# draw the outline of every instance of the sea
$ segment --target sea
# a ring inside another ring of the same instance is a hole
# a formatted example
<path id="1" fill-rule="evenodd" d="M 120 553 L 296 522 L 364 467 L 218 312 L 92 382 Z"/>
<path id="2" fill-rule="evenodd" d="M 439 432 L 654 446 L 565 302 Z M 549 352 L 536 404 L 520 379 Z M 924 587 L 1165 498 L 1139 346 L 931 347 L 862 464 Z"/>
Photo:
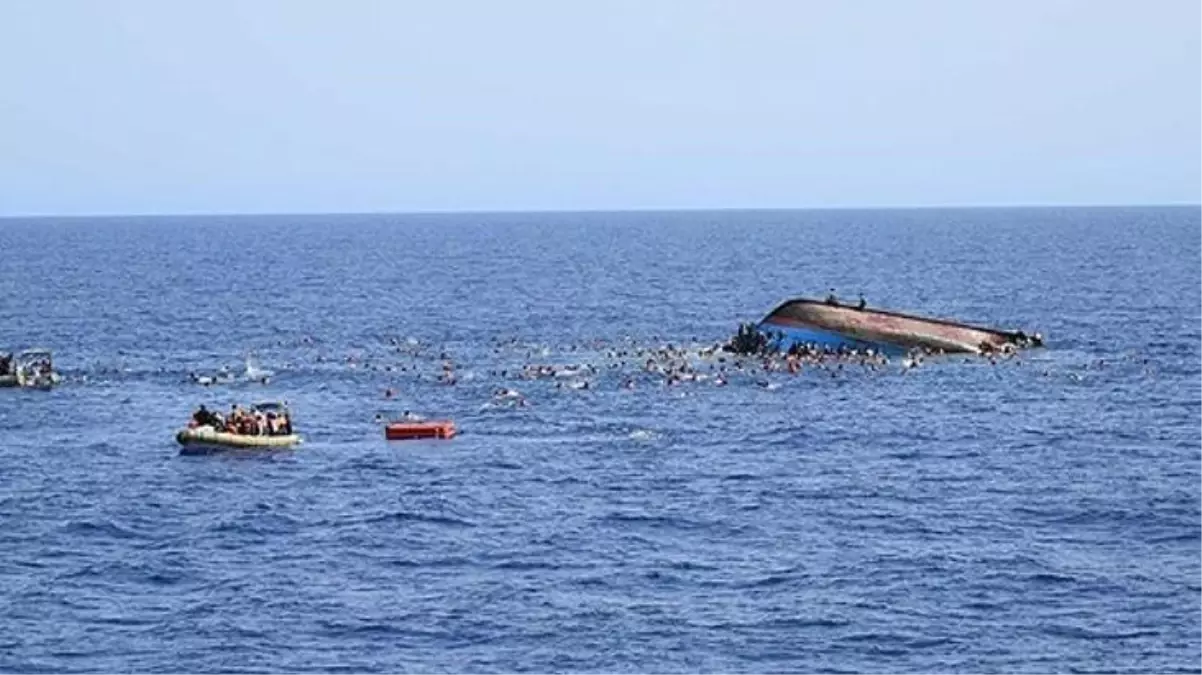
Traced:
<path id="1" fill-rule="evenodd" d="M 51 391 L 0 388 L 0 672 L 834 672 L 1200 672 L 1202 666 L 1202 223 L 1196 207 L 50 218 L 0 220 L 0 349 L 50 348 L 64 381 Z M 831 290 L 849 301 L 1043 334 L 1047 345 L 1004 360 L 931 356 L 919 368 L 805 367 L 797 374 L 763 370 L 756 360 L 697 361 L 700 372 L 730 366 L 726 387 L 710 379 L 668 385 L 644 363 L 653 350 L 713 347 L 791 296 L 824 296 Z M 293 450 L 182 457 L 174 435 L 200 403 L 216 408 L 286 400 L 304 444 Z M 407 412 L 456 423 L 460 435 L 445 441 L 386 441 L 381 423 Z M 573 368 L 567 377 L 522 379 L 531 364 Z M 197 384 L 225 368 L 230 381 Z M 496 393 L 516 389 L 528 405 Z"/>

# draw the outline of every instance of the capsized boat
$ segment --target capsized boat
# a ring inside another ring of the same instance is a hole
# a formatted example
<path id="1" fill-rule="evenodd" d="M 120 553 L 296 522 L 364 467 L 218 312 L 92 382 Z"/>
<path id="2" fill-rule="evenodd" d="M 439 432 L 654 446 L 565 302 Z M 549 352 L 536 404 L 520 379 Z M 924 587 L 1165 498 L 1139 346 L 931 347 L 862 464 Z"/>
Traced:
<path id="1" fill-rule="evenodd" d="M 824 301 L 802 298 L 788 300 L 770 312 L 759 324 L 759 329 L 768 335 L 776 338 L 780 349 L 787 350 L 795 346 L 813 345 L 820 348 L 874 349 L 894 353 L 923 348 L 933 352 L 989 354 L 1023 347 L 1042 346 L 1042 337 L 1037 333 L 1030 335 L 1018 330 L 1010 331 L 978 326 L 954 321 L 866 307 L 862 301 L 859 305 L 845 305 L 830 297 Z"/>

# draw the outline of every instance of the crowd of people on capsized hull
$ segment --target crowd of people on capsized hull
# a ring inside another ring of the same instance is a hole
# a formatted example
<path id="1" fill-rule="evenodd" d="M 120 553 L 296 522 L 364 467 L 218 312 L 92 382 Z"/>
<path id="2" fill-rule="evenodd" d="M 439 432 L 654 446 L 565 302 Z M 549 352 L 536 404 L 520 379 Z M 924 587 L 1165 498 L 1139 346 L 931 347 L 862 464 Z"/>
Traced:
<path id="1" fill-rule="evenodd" d="M 244 409 L 233 403 L 228 415 L 208 410 L 205 405 L 201 405 L 193 414 L 188 428 L 211 427 L 217 432 L 251 436 L 284 436 L 292 434 L 292 422 L 289 414 L 281 412 Z"/>

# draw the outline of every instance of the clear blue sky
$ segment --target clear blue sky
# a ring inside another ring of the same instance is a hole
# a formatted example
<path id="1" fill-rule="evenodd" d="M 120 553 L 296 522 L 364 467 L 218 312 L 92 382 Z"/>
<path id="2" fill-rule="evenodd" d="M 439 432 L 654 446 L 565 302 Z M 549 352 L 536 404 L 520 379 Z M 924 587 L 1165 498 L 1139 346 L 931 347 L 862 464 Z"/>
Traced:
<path id="1" fill-rule="evenodd" d="M 1196 0 L 1102 1 L 1025 0 L 704 2 L 699 0 L 491 2 L 245 0 L 235 1 L 0 0 L 0 215 L 38 214 L 793 207 L 1004 204 L 1199 203 L 1202 180 L 1200 3 Z"/>

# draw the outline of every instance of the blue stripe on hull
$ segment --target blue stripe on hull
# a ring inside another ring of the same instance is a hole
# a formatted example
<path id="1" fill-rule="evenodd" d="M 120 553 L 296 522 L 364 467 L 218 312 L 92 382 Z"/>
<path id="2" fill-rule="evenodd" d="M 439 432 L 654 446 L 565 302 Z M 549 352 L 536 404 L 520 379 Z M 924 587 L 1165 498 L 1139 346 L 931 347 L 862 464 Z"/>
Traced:
<path id="1" fill-rule="evenodd" d="M 759 329 L 772 338 L 781 333 L 780 348 L 786 351 L 795 345 L 815 345 L 819 347 L 825 347 L 836 350 L 842 347 L 860 350 L 870 348 L 878 352 L 897 354 L 904 353 L 904 349 L 895 345 L 858 340 L 836 332 L 819 329 L 788 325 L 781 325 L 769 322 L 761 322 Z"/>

